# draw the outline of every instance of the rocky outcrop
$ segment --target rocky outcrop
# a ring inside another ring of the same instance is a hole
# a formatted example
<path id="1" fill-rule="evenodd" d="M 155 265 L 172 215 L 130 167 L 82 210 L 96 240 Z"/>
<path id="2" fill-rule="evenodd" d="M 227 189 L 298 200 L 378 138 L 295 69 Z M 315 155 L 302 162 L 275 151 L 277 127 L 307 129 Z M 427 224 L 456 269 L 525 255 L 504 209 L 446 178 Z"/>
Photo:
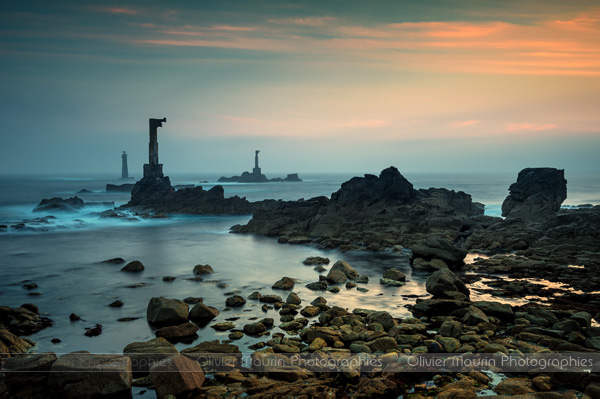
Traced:
<path id="1" fill-rule="evenodd" d="M 508 218 L 514 218 L 519 217 L 525 219 L 535 220 L 543 219 L 556 214 L 560 208 L 561 204 L 567 197 L 567 182 L 564 177 L 564 170 L 560 170 L 553 168 L 527 168 L 519 172 L 516 183 L 512 184 L 509 189 L 509 194 L 502 205 L 502 215 Z"/>
<path id="2" fill-rule="evenodd" d="M 226 182 L 249 183 L 256 183 L 279 182 L 302 182 L 297 173 L 289 174 L 284 178 L 279 177 L 268 179 L 264 174 L 260 173 L 252 173 L 245 171 L 240 176 L 236 176 L 228 177 L 223 176 L 218 179 L 218 182 Z"/>
<path id="3" fill-rule="evenodd" d="M 250 204 L 246 199 L 236 196 L 225 198 L 223 187 L 219 185 L 213 187 L 207 191 L 200 186 L 176 190 L 172 187 L 168 177 L 145 177 L 136 183 L 132 191 L 131 200 L 122 207 L 140 211 L 151 211 L 165 213 L 204 214 L 216 215 L 221 214 L 247 214 L 251 212 Z"/>
<path id="4" fill-rule="evenodd" d="M 53 212 L 57 211 L 64 212 L 73 212 L 81 210 L 84 206 L 84 201 L 78 197 L 75 196 L 67 199 L 64 199 L 57 197 L 49 199 L 44 199 L 34 208 L 33 212 Z"/>
<path id="5" fill-rule="evenodd" d="M 468 194 L 442 189 L 417 190 L 393 166 L 382 171 L 379 176 L 371 175 L 353 178 L 342 184 L 341 189 L 331 195 L 331 199 L 323 197 L 294 201 L 280 201 L 268 200 L 253 204 L 253 218 L 244 226 L 237 225 L 232 227 L 232 232 L 247 233 L 254 233 L 280 237 L 280 242 L 317 242 L 321 248 L 349 247 L 356 246 L 375 250 L 396 245 L 410 246 L 431 236 L 439 236 L 451 242 L 457 241 L 463 228 L 469 222 L 469 217 L 483 214 L 483 206 L 473 202 Z"/>
<path id="6" fill-rule="evenodd" d="M 0 306 L 0 327 L 5 329 L 16 335 L 30 335 L 52 325 L 52 320 L 46 317 L 41 317 L 37 314 L 37 310 L 31 306 L 25 304 L 18 308 L 12 308 L 5 306 Z"/>

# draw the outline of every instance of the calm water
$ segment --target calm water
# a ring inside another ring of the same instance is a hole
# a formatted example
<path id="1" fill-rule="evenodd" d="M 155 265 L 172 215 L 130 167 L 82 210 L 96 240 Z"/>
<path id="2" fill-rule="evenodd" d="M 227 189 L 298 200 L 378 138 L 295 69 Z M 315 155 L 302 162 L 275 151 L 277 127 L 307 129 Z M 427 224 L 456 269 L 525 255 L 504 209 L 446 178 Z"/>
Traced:
<path id="1" fill-rule="evenodd" d="M 102 219 L 93 213 L 107 208 L 98 206 L 71 214 L 53 214 L 58 218 L 48 224 L 29 223 L 34 230 L 10 230 L 0 234 L 0 304 L 14 307 L 29 302 L 37 304 L 42 312 L 54 320 L 54 326 L 33 335 L 40 351 L 68 352 L 75 350 L 88 350 L 101 353 L 120 353 L 128 343 L 153 338 L 154 334 L 145 319 L 146 306 L 151 297 L 164 296 L 183 299 L 188 296 L 204 297 L 207 304 L 224 310 L 226 293 L 238 290 L 245 298 L 257 289 L 264 294 L 272 293 L 271 285 L 284 275 L 298 279 L 295 291 L 308 303 L 321 294 L 331 303 L 352 309 L 356 307 L 387 310 L 398 317 L 409 316 L 405 305 L 413 302 L 402 295 L 425 293 L 424 280 L 427 275 L 412 273 L 406 254 L 343 253 L 322 251 L 310 247 L 277 244 L 273 238 L 228 234 L 231 225 L 247 223 L 249 216 L 231 217 L 176 216 L 166 220 L 127 221 Z M 123 183 L 109 180 L 107 176 L 0 177 L 0 224 L 9 224 L 44 215 L 30 212 L 42 198 L 68 197 L 85 188 L 94 192 L 78 195 L 86 201 L 114 201 L 116 206 L 128 201 L 129 194 L 104 192 L 105 183 Z M 485 203 L 487 214 L 497 215 L 508 188 L 517 176 L 501 175 L 406 175 L 416 188 L 443 187 L 470 192 L 474 200 Z M 225 184 L 226 195 L 240 195 L 252 200 L 268 198 L 297 199 L 331 194 L 352 175 L 305 175 L 303 183 Z M 301 263 L 307 256 L 325 255 L 333 261 L 346 260 L 361 273 L 370 277 L 369 292 L 363 293 L 343 288 L 339 294 L 308 291 L 303 285 L 318 280 L 318 273 Z M 600 176 L 567 176 L 569 183 L 569 204 L 591 203 L 600 205 Z M 240 317 L 235 326 L 240 328 L 253 316 L 278 318 L 273 310 L 263 313 L 258 302 L 249 300 L 244 307 L 220 314 L 215 323 L 231 317 Z M 378 282 L 383 270 L 390 267 L 397 267 L 407 275 L 409 283 L 401 288 L 381 287 Z M 206 279 L 224 281 L 230 286 L 226 289 L 217 288 L 215 282 L 189 282 L 195 264 L 210 264 L 216 272 Z M 121 266 L 98 263 L 112 257 L 142 261 L 147 270 L 137 275 L 119 272 Z M 210 188 L 218 176 L 176 175 L 171 177 L 173 184 L 195 184 L 207 180 L 203 187 Z M 227 333 L 216 333 L 206 326 L 199 331 L 200 341 L 214 338 L 227 339 Z M 94 338 L 84 337 L 85 328 L 99 323 L 105 328 L 103 334 Z M 37 282 L 40 296 L 32 296 L 22 287 L 25 281 Z M 241 349 L 255 342 L 251 337 L 237 341 Z M 117 298 L 125 302 L 122 308 L 107 307 Z M 84 320 L 69 322 L 69 313 L 78 313 Z M 121 317 L 140 317 L 135 321 L 123 323 L 116 322 Z M 177 276 L 174 282 L 162 282 L 162 276 Z M 144 287 L 128 289 L 126 285 L 146 283 Z M 55 345 L 49 341 L 56 337 L 64 342 Z M 285 298 L 287 292 L 275 292 Z"/>

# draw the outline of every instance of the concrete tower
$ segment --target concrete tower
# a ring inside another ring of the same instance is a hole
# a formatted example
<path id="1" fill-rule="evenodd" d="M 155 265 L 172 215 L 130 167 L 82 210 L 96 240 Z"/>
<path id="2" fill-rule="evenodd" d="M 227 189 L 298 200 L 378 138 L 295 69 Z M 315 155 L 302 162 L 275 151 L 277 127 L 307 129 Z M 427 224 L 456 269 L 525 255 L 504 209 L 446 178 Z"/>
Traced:
<path id="1" fill-rule="evenodd" d="M 158 156 L 157 128 L 162 126 L 162 122 L 167 122 L 166 118 L 159 119 L 151 118 L 149 120 L 149 163 L 144 165 L 144 177 L 164 177 L 162 168 L 164 166 L 160 163 L 159 165 Z"/>

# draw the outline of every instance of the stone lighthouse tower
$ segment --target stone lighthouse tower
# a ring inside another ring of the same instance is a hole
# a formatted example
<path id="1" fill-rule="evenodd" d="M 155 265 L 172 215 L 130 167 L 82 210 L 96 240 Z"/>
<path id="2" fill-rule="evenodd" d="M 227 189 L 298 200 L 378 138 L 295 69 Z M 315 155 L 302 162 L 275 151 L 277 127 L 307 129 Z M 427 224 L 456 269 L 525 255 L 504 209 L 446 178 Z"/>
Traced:
<path id="1" fill-rule="evenodd" d="M 122 174 L 121 179 L 129 179 L 128 170 L 127 152 L 123 151 L 122 156 Z"/>

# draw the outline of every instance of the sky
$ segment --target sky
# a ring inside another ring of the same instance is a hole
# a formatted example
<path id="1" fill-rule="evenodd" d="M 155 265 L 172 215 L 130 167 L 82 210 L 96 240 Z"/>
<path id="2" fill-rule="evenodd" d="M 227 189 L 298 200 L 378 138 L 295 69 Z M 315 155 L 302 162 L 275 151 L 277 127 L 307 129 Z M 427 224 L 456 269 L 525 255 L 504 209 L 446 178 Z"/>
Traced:
<path id="1" fill-rule="evenodd" d="M 128 151 L 130 174 L 139 175 L 148 156 L 148 117 L 168 118 L 159 132 L 159 157 L 166 173 L 240 173 L 253 167 L 254 149 L 260 149 L 262 172 L 272 177 L 281 172 L 343 172 L 374 173 L 392 164 L 405 172 L 517 172 L 524 167 L 553 166 L 576 174 L 600 171 L 600 4 L 595 0 L 553 0 L 305 1 L 265 0 L 245 1 L 31 1 L 5 3 L 0 11 L 0 173 L 120 173 L 121 151 Z"/>

